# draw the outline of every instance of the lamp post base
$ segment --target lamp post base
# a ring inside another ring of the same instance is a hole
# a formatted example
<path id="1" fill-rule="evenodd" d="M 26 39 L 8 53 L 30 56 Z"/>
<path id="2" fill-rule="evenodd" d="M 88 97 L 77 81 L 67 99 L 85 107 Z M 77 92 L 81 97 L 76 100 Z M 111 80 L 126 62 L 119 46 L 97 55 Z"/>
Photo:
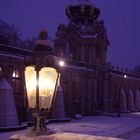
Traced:
<path id="1" fill-rule="evenodd" d="M 33 113 L 33 115 L 35 118 L 35 123 L 31 129 L 31 130 L 28 131 L 26 135 L 26 136 L 33 137 L 43 135 L 49 135 L 53 133 L 53 131 L 46 127 L 45 123 L 46 115 L 45 114 L 41 112 L 42 113 L 39 112 L 35 112 L 37 113 Z"/>
<path id="2" fill-rule="evenodd" d="M 40 128 L 36 128 L 36 129 L 33 128 L 27 132 L 26 136 L 30 137 L 34 137 L 42 135 L 48 135 L 53 134 L 52 130 L 51 130 L 48 128 L 44 129 Z"/>

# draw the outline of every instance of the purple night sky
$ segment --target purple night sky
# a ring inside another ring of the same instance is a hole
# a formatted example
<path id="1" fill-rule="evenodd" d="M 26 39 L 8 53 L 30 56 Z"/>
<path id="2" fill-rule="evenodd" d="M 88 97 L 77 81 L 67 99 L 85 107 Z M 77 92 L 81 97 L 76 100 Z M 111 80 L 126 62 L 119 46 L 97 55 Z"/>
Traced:
<path id="1" fill-rule="evenodd" d="M 140 65 L 140 0 L 89 0 L 101 10 L 101 18 L 105 21 L 105 25 L 107 29 L 110 43 L 108 54 L 108 61 L 115 65 L 119 65 L 119 66 L 124 68 L 126 67 L 131 69 L 137 65 Z M 67 24 L 68 20 L 65 14 L 65 9 L 67 5 L 75 2 L 78 0 L 0 0 L 0 18 L 10 24 L 14 24 L 21 31 L 22 35 L 22 39 L 32 38 L 33 36 L 37 36 L 40 30 L 47 29 L 51 37 L 54 38 L 57 27 L 59 23 L 63 23 Z"/>

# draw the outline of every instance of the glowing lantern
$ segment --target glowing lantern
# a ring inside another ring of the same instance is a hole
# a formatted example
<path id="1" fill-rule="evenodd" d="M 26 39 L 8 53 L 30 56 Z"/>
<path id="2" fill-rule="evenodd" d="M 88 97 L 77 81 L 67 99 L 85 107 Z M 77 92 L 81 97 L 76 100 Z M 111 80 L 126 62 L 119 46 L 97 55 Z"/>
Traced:
<path id="1" fill-rule="evenodd" d="M 55 88 L 57 80 L 58 73 L 57 73 L 56 69 L 49 67 L 43 67 L 39 72 L 39 80 L 37 77 L 37 72 L 33 66 L 28 66 L 27 68 L 26 66 L 25 74 L 26 86 L 28 98 L 28 103 L 30 108 L 36 108 L 34 107 L 39 106 L 39 108 L 51 108 L 51 105 Z M 36 93 L 37 91 L 37 86 L 39 90 L 39 98 L 38 95 Z M 35 101 L 38 100 L 39 100 L 39 104 Z"/>

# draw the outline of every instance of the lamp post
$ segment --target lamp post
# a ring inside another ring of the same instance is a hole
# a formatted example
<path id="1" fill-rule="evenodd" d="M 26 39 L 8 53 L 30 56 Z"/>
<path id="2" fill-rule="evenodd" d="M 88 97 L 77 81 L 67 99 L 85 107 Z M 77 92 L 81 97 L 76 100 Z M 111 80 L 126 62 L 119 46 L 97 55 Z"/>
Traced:
<path id="1" fill-rule="evenodd" d="M 32 136 L 47 135 L 52 134 L 52 131 L 48 128 L 46 127 L 45 122 L 46 117 L 48 113 L 52 106 L 52 104 L 53 98 L 56 92 L 60 75 L 59 69 L 55 63 L 55 58 L 52 54 L 52 46 L 48 42 L 45 37 L 47 36 L 45 31 L 44 31 L 40 33 L 41 39 L 36 43 L 34 52 L 32 57 L 26 59 L 25 76 L 26 88 L 28 100 L 28 104 L 32 111 L 33 117 L 35 117 L 35 123 L 31 130 L 27 133 L 27 136 Z"/>
<path id="2" fill-rule="evenodd" d="M 48 112 L 51 107 L 53 97 L 55 93 L 59 78 L 59 74 L 60 75 L 55 68 L 49 67 L 44 67 L 40 69 L 37 68 L 33 66 L 27 66 L 25 70 L 26 89 L 27 91 L 28 101 L 29 109 L 30 107 L 33 111 L 33 117 L 35 117 L 35 123 L 33 127 L 30 132 L 26 135 L 31 136 L 36 136 L 46 134 L 51 134 L 52 132 L 50 129 L 46 128 L 45 123 L 45 119 Z"/>

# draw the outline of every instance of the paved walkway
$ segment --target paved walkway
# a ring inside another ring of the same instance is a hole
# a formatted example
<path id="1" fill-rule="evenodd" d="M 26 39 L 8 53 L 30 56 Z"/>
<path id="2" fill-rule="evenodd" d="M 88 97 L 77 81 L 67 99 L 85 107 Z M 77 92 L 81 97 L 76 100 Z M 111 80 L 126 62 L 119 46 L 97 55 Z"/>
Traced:
<path id="1" fill-rule="evenodd" d="M 140 140 L 140 113 L 132 113 L 130 114 L 122 114 L 120 118 L 116 117 L 106 116 L 91 116 L 85 117 L 81 119 L 77 120 L 73 119 L 71 122 L 59 123 L 50 123 L 48 126 L 48 127 L 57 132 L 62 134 L 65 133 L 79 134 L 97 136 L 111 137 L 123 139 L 136 140 Z M 11 136 L 18 133 L 26 133 L 27 130 L 21 130 L 23 131 L 9 132 L 0 133 L 0 140 L 8 140 L 10 136 Z"/>

